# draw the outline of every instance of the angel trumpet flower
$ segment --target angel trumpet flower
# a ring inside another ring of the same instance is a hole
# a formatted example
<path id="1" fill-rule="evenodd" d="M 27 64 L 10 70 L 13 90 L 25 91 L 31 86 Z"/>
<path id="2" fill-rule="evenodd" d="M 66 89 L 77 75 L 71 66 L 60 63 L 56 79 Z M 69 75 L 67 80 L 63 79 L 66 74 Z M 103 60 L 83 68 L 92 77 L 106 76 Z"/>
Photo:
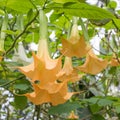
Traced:
<path id="1" fill-rule="evenodd" d="M 108 63 L 108 61 L 107 60 L 103 60 L 99 58 L 94 54 L 92 50 L 91 51 L 90 50 L 88 54 L 87 54 L 85 63 L 81 66 L 76 67 L 81 71 L 86 73 L 95 75 L 99 73 L 107 67 Z"/>
<path id="2" fill-rule="evenodd" d="M 19 67 L 20 71 L 26 75 L 26 76 L 30 78 L 32 82 L 35 82 L 37 79 L 40 83 L 41 88 L 42 87 L 46 87 L 47 90 L 47 85 L 51 83 L 51 82 L 55 82 L 57 78 L 56 75 L 61 68 L 61 57 L 58 57 L 60 58 L 54 60 L 50 58 L 49 52 L 48 51 L 47 34 L 47 26 L 45 22 L 46 21 L 46 17 L 44 16 L 43 18 L 43 14 L 44 13 L 40 12 L 40 20 L 42 19 L 43 20 L 39 22 L 42 22 L 42 24 L 40 24 L 40 26 L 42 30 L 40 30 L 40 39 L 38 45 L 38 49 L 37 54 L 36 56 L 33 52 L 33 57 L 34 61 L 33 63 L 27 66 L 23 67 Z M 44 21 L 43 19 L 44 17 Z"/>
<path id="3" fill-rule="evenodd" d="M 78 120 L 79 117 L 76 115 L 75 114 L 73 110 L 68 117 L 68 120 Z"/>
<path id="4" fill-rule="evenodd" d="M 40 10 L 40 22 L 42 22 L 42 24 L 40 24 L 41 29 L 40 32 L 40 37 L 37 54 L 36 56 L 33 52 L 33 59 L 34 59 L 33 63 L 27 66 L 23 67 L 19 67 L 19 70 L 29 78 L 31 79 L 31 82 L 33 86 L 34 90 L 32 93 L 28 93 L 24 94 L 30 101 L 37 105 L 40 104 L 48 102 L 52 103 L 54 105 L 61 104 L 67 101 L 74 93 L 69 93 L 67 89 L 67 82 L 65 81 L 61 83 L 57 82 L 58 76 L 57 78 L 57 74 L 61 69 L 61 57 L 58 57 L 60 58 L 54 60 L 52 59 L 51 58 L 48 51 L 47 34 L 47 25 L 45 16 L 42 10 Z M 39 83 L 36 83 L 37 82 Z"/>
<path id="5" fill-rule="evenodd" d="M 18 51 L 15 50 L 14 57 L 13 55 L 12 60 L 16 62 L 19 61 L 22 63 L 24 64 L 22 65 L 27 65 L 33 61 L 33 58 L 28 58 L 26 54 L 25 49 L 22 42 L 19 42 L 18 45 Z"/>
<path id="6" fill-rule="evenodd" d="M 73 24 L 71 32 L 71 35 L 69 40 L 63 39 L 62 40 L 62 48 L 61 52 L 66 56 L 71 57 L 75 56 L 79 58 L 80 58 L 86 55 L 88 52 L 90 48 L 90 46 L 89 48 L 87 44 L 86 44 L 83 36 L 80 37 L 79 35 L 78 28 L 76 20 Z"/>
<path id="7" fill-rule="evenodd" d="M 109 64 L 111 65 L 109 66 L 114 66 L 112 67 L 119 66 L 120 64 L 120 58 L 116 58 L 114 54 Z"/>
<path id="8" fill-rule="evenodd" d="M 75 82 L 79 80 L 81 80 L 79 79 L 83 76 L 82 75 L 78 75 L 78 71 L 73 68 L 72 63 L 72 59 L 69 57 L 65 57 L 65 61 L 62 69 L 61 70 L 57 75 L 60 81 L 64 81 Z"/>
<path id="9" fill-rule="evenodd" d="M 65 82 L 63 83 L 58 83 L 60 84 L 59 86 L 54 88 L 54 87 L 52 88 L 52 85 L 50 89 L 52 89 L 52 92 L 53 93 L 48 93 L 50 92 L 46 90 L 41 88 L 36 84 L 33 84 L 34 92 L 30 93 L 23 94 L 30 100 L 30 101 L 37 105 L 49 102 L 53 105 L 56 105 L 64 103 L 75 93 L 70 93 L 66 91 L 68 91 L 67 88 L 67 83 Z"/>

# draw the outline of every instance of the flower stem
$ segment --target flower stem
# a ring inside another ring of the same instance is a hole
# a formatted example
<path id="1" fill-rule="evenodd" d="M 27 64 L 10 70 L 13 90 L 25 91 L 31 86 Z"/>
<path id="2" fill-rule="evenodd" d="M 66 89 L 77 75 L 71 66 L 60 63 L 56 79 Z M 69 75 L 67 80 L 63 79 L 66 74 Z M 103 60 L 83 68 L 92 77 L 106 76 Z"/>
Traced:
<path id="1" fill-rule="evenodd" d="M 40 41 L 42 39 L 46 39 L 47 41 L 48 37 L 47 24 L 47 19 L 43 10 L 40 10 L 39 15 L 40 27 L 40 31 L 39 36 L 40 34 Z"/>
<path id="2" fill-rule="evenodd" d="M 86 41 L 89 41 L 89 37 L 88 32 L 86 28 L 82 19 L 80 18 L 79 20 L 83 31 L 84 37 Z"/>
<path id="3" fill-rule="evenodd" d="M 6 35 L 5 30 L 7 30 L 8 19 L 8 15 L 6 13 L 3 20 L 3 22 L 0 35 L 0 51 L 3 52 L 4 52 L 4 43 L 5 37 Z"/>

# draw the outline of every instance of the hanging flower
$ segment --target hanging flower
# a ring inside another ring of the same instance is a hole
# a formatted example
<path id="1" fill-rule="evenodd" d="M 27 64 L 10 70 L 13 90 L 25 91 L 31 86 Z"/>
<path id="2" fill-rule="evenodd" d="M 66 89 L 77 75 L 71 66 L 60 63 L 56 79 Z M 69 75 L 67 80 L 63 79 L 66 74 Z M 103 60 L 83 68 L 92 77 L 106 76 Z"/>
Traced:
<path id="1" fill-rule="evenodd" d="M 57 75 L 60 81 L 62 81 L 66 80 L 70 82 L 75 82 L 79 80 L 81 80 L 79 79 L 83 76 L 81 75 L 79 75 L 77 70 L 74 69 L 72 65 L 72 59 L 69 57 L 65 57 L 65 59 L 63 67 Z"/>
<path id="2" fill-rule="evenodd" d="M 68 117 L 68 120 L 78 120 L 79 117 L 76 115 L 75 114 L 73 110 Z"/>
<path id="3" fill-rule="evenodd" d="M 48 86 L 51 82 L 55 82 L 57 78 L 56 74 L 60 71 L 61 67 L 61 57 L 57 59 L 54 60 L 50 58 L 44 57 L 46 56 L 46 53 L 42 54 L 45 56 L 39 57 L 33 53 L 34 62 L 31 64 L 27 66 L 23 67 L 19 67 L 19 70 L 23 73 L 32 80 L 31 81 L 31 82 L 35 82 L 37 80 L 39 81 L 41 86 L 47 89 L 48 88 L 47 84 Z M 45 49 L 45 51 L 47 52 Z"/>
<path id="4" fill-rule="evenodd" d="M 67 83 L 65 82 L 63 83 L 56 83 L 56 85 L 52 83 L 51 82 L 51 86 L 48 86 L 48 90 L 41 88 L 40 87 L 40 86 L 36 84 L 32 84 L 34 89 L 34 92 L 30 93 L 23 94 L 30 100 L 30 101 L 37 105 L 40 104 L 46 103 L 48 102 L 52 104 L 52 105 L 56 105 L 61 104 L 67 101 L 74 93 L 70 93 L 66 91 L 68 91 L 67 88 Z"/>
<path id="5" fill-rule="evenodd" d="M 112 58 L 109 64 L 111 65 L 109 66 L 114 66 L 112 67 L 119 66 L 120 64 L 120 58 L 116 59 L 118 58 L 113 57 Z"/>
<path id="6" fill-rule="evenodd" d="M 26 65 L 32 62 L 33 60 L 33 58 L 28 58 L 26 54 L 25 49 L 23 46 L 23 44 L 24 43 L 20 42 L 18 44 L 18 51 L 14 50 L 15 52 L 12 58 L 12 61 L 16 62 L 20 62 L 24 65 Z"/>
<path id="7" fill-rule="evenodd" d="M 80 37 L 78 32 L 78 28 L 77 24 L 73 24 L 70 37 L 68 40 L 62 39 L 62 48 L 61 52 L 66 56 L 71 57 L 75 56 L 79 58 L 85 56 L 91 48 L 86 44 L 83 36 Z"/>
<path id="8" fill-rule="evenodd" d="M 34 61 L 30 65 L 22 67 L 19 67 L 19 70 L 29 78 L 33 86 L 34 90 L 32 93 L 28 93 L 24 94 L 30 101 L 37 105 L 40 104 L 42 104 L 48 102 L 52 103 L 52 105 L 62 104 L 63 103 L 67 101 L 74 93 L 70 93 L 68 92 L 67 81 L 61 82 L 59 84 L 57 75 L 58 73 L 61 69 L 62 64 L 61 61 L 61 57 L 60 57 L 57 59 L 52 59 L 49 54 L 47 38 L 47 32 L 46 34 L 47 27 L 45 21 L 46 21 L 45 17 L 43 13 L 43 11 L 39 12 L 43 14 L 41 15 L 40 20 L 42 20 L 43 24 L 41 24 L 42 30 L 40 33 L 40 39 L 38 45 L 38 50 L 36 56 L 33 52 L 33 57 Z"/>
<path id="9" fill-rule="evenodd" d="M 87 54 L 85 63 L 81 66 L 77 67 L 79 70 L 86 73 L 95 75 L 99 73 L 107 67 L 108 63 L 108 61 L 106 60 L 102 60 L 104 59 L 99 58 L 94 54 L 92 50 Z"/>

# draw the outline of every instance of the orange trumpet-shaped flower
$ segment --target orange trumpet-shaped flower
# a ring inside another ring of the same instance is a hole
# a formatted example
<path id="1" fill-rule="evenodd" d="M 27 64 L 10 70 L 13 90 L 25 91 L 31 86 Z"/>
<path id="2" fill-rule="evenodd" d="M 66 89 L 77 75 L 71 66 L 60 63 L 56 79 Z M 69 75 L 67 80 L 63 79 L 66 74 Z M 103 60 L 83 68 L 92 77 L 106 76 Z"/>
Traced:
<path id="1" fill-rule="evenodd" d="M 61 57 L 57 59 L 54 60 L 49 57 L 47 49 L 47 45 L 46 47 L 45 44 L 44 45 L 40 47 L 40 51 L 41 49 L 40 53 L 39 51 L 37 55 L 33 54 L 34 62 L 31 64 L 27 66 L 23 67 L 19 67 L 19 70 L 24 74 L 31 79 L 32 82 L 35 82 L 37 79 L 40 83 L 40 86 L 45 87 L 46 87 L 47 90 L 47 85 L 51 83 L 51 82 L 55 82 L 57 78 L 56 74 L 60 71 L 61 67 Z M 44 43 L 47 41 L 41 41 L 41 43 Z"/>
<path id="2" fill-rule="evenodd" d="M 91 48 L 86 45 L 88 44 L 86 44 L 83 36 L 80 37 L 78 32 L 78 28 L 77 24 L 73 24 L 71 32 L 70 39 L 68 40 L 63 39 L 62 42 L 62 48 L 61 52 L 66 56 L 71 57 L 75 56 L 79 58 L 85 56 L 88 52 L 90 49 Z"/>
<path id="3" fill-rule="evenodd" d="M 80 71 L 91 74 L 95 75 L 96 74 L 97 74 L 107 67 L 108 63 L 108 61 L 107 60 L 103 60 L 99 58 L 91 51 L 87 54 L 87 55 L 85 63 L 81 66 L 77 67 Z"/>
<path id="4" fill-rule="evenodd" d="M 114 66 L 119 66 L 120 64 L 120 58 L 118 58 L 118 59 L 113 57 L 110 62 L 110 65 L 116 67 Z"/>
<path id="5" fill-rule="evenodd" d="M 79 79 L 83 76 L 78 75 L 78 74 L 77 70 L 74 69 L 72 65 L 72 59 L 69 57 L 65 57 L 65 59 L 63 67 L 59 73 L 57 75 L 60 81 L 62 81 L 66 80 L 71 82 L 75 82 L 79 80 L 81 80 Z"/>
<path id="6" fill-rule="evenodd" d="M 79 117 L 76 115 L 75 114 L 73 110 L 68 117 L 68 119 L 73 120 L 78 120 Z"/>
<path id="7" fill-rule="evenodd" d="M 37 54 L 36 56 L 33 52 L 33 56 L 34 60 L 33 63 L 27 66 L 23 67 L 19 67 L 19 70 L 24 74 L 31 79 L 31 82 L 33 86 L 34 90 L 32 93 L 28 93 L 24 94 L 30 101 L 37 105 L 40 104 L 48 102 L 52 103 L 52 105 L 62 104 L 63 103 L 67 101 L 74 93 L 69 93 L 67 87 L 67 81 L 59 83 L 58 81 L 57 83 L 58 76 L 57 78 L 57 74 L 61 69 L 61 57 L 58 57 L 60 58 L 54 60 L 50 58 L 49 52 L 48 51 L 47 34 L 47 25 L 45 16 L 43 11 L 41 9 L 40 12 L 40 20 L 41 24 L 40 37 Z M 39 83 L 36 83 L 37 82 Z"/>
<path id="8" fill-rule="evenodd" d="M 37 105 L 49 102 L 53 104 L 51 105 L 56 105 L 61 104 L 67 101 L 74 93 L 71 93 L 67 92 L 67 83 L 65 82 L 63 83 L 57 83 L 59 84 L 58 87 L 60 84 L 60 87 L 59 87 L 54 90 L 54 89 L 53 87 L 54 92 L 52 93 L 48 93 L 50 92 L 46 90 L 41 88 L 36 84 L 33 84 L 34 92 L 30 93 L 23 94 L 30 100 L 30 101 Z M 52 89 L 51 87 L 50 89 Z"/>

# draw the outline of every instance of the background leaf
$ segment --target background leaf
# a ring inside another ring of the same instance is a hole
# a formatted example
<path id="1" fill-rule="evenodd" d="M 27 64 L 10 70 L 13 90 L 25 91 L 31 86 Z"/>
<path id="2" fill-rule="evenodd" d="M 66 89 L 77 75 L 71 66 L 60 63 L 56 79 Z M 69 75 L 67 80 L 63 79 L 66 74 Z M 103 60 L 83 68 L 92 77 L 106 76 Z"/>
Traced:
<path id="1" fill-rule="evenodd" d="M 51 107 L 49 110 L 49 114 L 57 114 L 70 113 L 71 111 L 76 109 L 80 107 L 80 104 L 76 102 L 66 102 L 65 104 L 61 104 L 56 106 Z"/>
<path id="2" fill-rule="evenodd" d="M 27 105 L 27 98 L 24 96 L 16 96 L 15 94 L 14 99 L 14 100 L 16 108 L 20 109 L 24 109 Z"/>
<path id="3" fill-rule="evenodd" d="M 29 0 L 18 0 L 20 1 L 16 0 L 8 0 L 6 5 L 7 7 L 19 12 L 26 13 L 27 13 L 29 9 L 33 8 L 33 6 Z"/>
<path id="4" fill-rule="evenodd" d="M 66 14 L 73 15 L 71 16 L 76 16 L 85 18 L 94 19 L 98 19 L 111 18 L 111 19 L 115 18 L 113 14 L 106 10 L 92 5 L 84 4 L 86 3 L 82 3 L 72 4 L 74 3 L 70 4 L 72 3 L 68 4 L 69 3 L 65 4 L 64 3 L 63 7 L 53 7 L 53 9 L 58 11 L 58 10 Z"/>

